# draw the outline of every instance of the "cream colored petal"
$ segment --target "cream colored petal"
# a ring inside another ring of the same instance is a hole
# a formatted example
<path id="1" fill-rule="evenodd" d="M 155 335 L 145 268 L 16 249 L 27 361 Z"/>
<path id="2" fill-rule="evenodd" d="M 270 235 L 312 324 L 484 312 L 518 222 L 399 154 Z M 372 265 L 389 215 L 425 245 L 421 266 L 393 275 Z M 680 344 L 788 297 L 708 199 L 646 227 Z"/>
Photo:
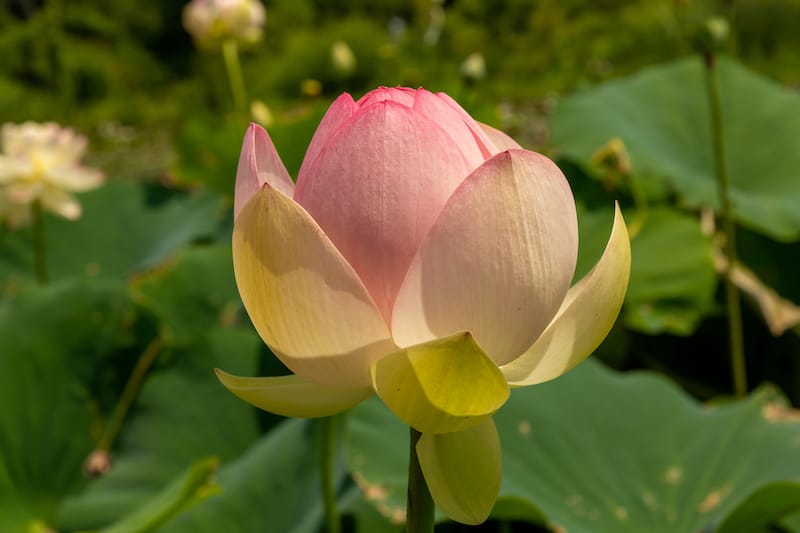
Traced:
<path id="1" fill-rule="evenodd" d="M 232 243 L 235 276 L 243 303 L 261 337 L 293 372 L 310 381 L 329 387 L 354 388 L 370 386 L 369 366 L 372 361 L 397 349 L 391 340 L 388 328 L 366 290 L 354 271 L 307 212 L 291 199 L 266 184 L 245 204 L 235 222 Z"/>
<path id="2" fill-rule="evenodd" d="M 76 166 L 64 167 L 49 169 L 45 177 L 45 181 L 55 187 L 63 188 L 66 191 L 79 192 L 87 191 L 96 188 L 102 184 L 104 180 L 103 174 L 96 170 L 84 167 Z"/>
<path id="3" fill-rule="evenodd" d="M 33 172 L 33 168 L 29 162 L 23 159 L 1 155 L 0 156 L 0 183 L 9 183 L 15 180 L 30 176 Z"/>
<path id="4" fill-rule="evenodd" d="M 276 377 L 242 377 L 229 374 L 216 368 L 216 374 L 225 387 L 241 399 L 260 409 L 286 417 L 313 418 L 332 415 L 347 410 L 373 394 L 372 388 L 345 389 L 324 387 L 308 381 L 296 375 Z"/>
<path id="5" fill-rule="evenodd" d="M 441 434 L 422 434 L 416 447 L 421 469 L 436 506 L 450 518 L 463 524 L 476 525 L 482 523 L 489 517 L 499 492 L 502 476 L 502 462 L 500 441 L 493 419 L 487 418 L 478 425 L 460 432 Z"/>
<path id="6" fill-rule="evenodd" d="M 74 196 L 66 192 L 59 189 L 49 188 L 45 188 L 41 194 L 40 199 L 42 206 L 45 210 L 70 220 L 75 220 L 81 217 L 82 212 L 82 208 L 80 204 Z"/>
<path id="7" fill-rule="evenodd" d="M 574 367 L 591 354 L 607 335 L 619 314 L 627 288 L 629 278 L 631 258 L 629 236 L 619 206 L 616 204 L 614 222 L 610 238 L 601 259 L 589 273 L 570 289 L 556 316 L 536 342 L 520 357 L 500 368 L 511 386 L 518 386 L 536 384 L 556 378 Z"/>

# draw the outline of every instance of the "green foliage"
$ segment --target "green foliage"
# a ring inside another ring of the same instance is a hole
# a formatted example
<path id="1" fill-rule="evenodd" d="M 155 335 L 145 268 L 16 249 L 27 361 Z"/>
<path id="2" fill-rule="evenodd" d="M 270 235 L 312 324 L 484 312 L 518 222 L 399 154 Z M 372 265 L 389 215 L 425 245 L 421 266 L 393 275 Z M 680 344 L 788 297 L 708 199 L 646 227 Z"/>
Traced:
<path id="1" fill-rule="evenodd" d="M 703 70 L 692 54 L 691 32 L 710 15 L 723 16 L 732 24 L 726 59 L 719 61 L 726 142 L 742 262 L 781 297 L 800 303 L 799 248 L 800 97 L 794 89 L 800 81 L 800 7 L 795 0 L 744 0 L 711 2 L 470 0 L 446 2 L 439 40 L 431 40 L 432 2 L 300 0 L 268 0 L 264 42 L 240 54 L 248 95 L 265 103 L 274 115 L 267 128 L 290 175 L 296 178 L 310 138 L 332 99 L 345 90 L 357 98 L 374 86 L 403 84 L 447 91 L 477 118 L 511 132 L 521 143 L 555 153 L 577 197 L 581 248 L 574 280 L 583 276 L 600 256 L 610 230 L 614 201 L 619 201 L 631 232 L 633 265 L 622 317 L 597 355 L 621 369 L 648 367 L 663 374 L 610 372 L 594 361 L 551 383 L 517 391 L 495 417 L 503 442 L 504 482 L 490 523 L 476 531 L 562 529 L 572 532 L 716 531 L 720 533 L 800 531 L 799 416 L 775 390 L 765 385 L 745 400 L 702 406 L 669 382 L 669 377 L 703 399 L 727 393 L 726 326 L 720 316 L 723 300 L 712 260 L 718 241 L 701 223 L 700 210 L 717 205 Z M 75 223 L 46 215 L 43 234 L 50 285 L 35 283 L 31 229 L 0 229 L 0 532 L 63 532 L 318 532 L 322 524 L 316 423 L 280 420 L 256 411 L 224 390 L 212 371 L 217 366 L 240 375 L 287 374 L 248 323 L 236 290 L 230 248 L 232 194 L 242 137 L 250 117 L 234 109 L 220 52 L 196 50 L 180 21 L 185 1 L 0 0 L 0 114 L 4 121 L 60 121 L 90 136 L 88 163 L 107 172 L 108 184 L 79 196 L 84 215 Z M 373 399 L 351 412 L 337 458 L 336 485 L 347 531 L 385 533 L 403 530 L 408 430 Z M 800 326 L 774 340 L 756 307 L 746 307 L 745 326 L 751 384 L 776 381 L 796 404 L 800 399 Z M 157 352 L 111 445 L 112 470 L 91 480 L 82 471 L 83 462 L 103 437 L 131 372 L 143 352 L 155 345 Z M 487 77 L 468 81 L 460 71 L 462 60 L 476 51 L 486 58 Z M 346 42 L 357 60 L 352 73 L 336 69 L 330 51 L 336 41 Z M 610 164 L 595 155 L 617 136 L 624 148 Z M 320 82 L 320 94 L 304 94 L 300 88 L 306 79 Z M 437 531 L 461 531 L 451 524 L 439 524 Z"/>
<path id="2" fill-rule="evenodd" d="M 667 183 L 688 207 L 719 206 L 710 140 L 711 132 L 703 69 L 697 59 L 687 59 L 669 65 L 650 68 L 630 78 L 619 80 L 570 96 L 562 101 L 554 118 L 553 140 L 565 154 L 580 161 L 589 161 L 594 153 L 614 137 L 621 139 L 630 155 L 633 172 L 643 175 L 653 175 Z M 800 132 L 800 96 L 755 74 L 733 61 L 722 59 L 719 63 L 727 159 L 730 175 L 733 210 L 738 222 L 776 239 L 791 241 L 800 237 L 800 212 L 796 207 L 796 198 L 800 197 L 800 181 L 795 179 L 800 160 L 800 153 L 792 146 Z"/>
<path id="3" fill-rule="evenodd" d="M 797 492 L 800 464 L 794 460 L 800 427 L 772 388 L 763 389 L 744 402 L 706 407 L 693 401 L 662 377 L 647 373 L 622 376 L 608 371 L 596 362 L 588 361 L 567 375 L 547 384 L 515 390 L 508 402 L 494 417 L 502 440 L 504 477 L 494 518 L 528 520 L 550 527 L 558 526 L 573 532 L 712 531 L 723 522 L 720 532 L 751 531 L 755 529 L 736 529 L 747 524 L 767 525 L 800 508 Z M 348 461 L 356 479 L 375 507 L 389 519 L 405 506 L 405 472 L 407 468 L 406 427 L 377 400 L 370 400 L 355 408 L 348 427 Z"/>

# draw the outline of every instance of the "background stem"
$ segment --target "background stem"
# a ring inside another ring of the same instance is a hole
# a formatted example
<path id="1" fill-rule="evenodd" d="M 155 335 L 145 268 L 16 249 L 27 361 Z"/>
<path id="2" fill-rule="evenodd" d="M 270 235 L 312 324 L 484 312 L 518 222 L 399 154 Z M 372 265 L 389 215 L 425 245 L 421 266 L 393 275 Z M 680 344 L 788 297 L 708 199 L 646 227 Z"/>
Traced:
<path id="1" fill-rule="evenodd" d="M 222 45 L 223 57 L 236 111 L 242 112 L 246 112 L 247 100 L 245 85 L 241 68 L 236 41 L 232 39 L 226 39 Z"/>
<path id="2" fill-rule="evenodd" d="M 337 420 L 334 415 L 320 419 L 321 432 L 320 455 L 321 489 L 322 489 L 325 520 L 326 533 L 341 533 L 341 522 L 337 506 L 334 478 L 334 462 L 336 447 Z"/>
<path id="3" fill-rule="evenodd" d="M 739 293 L 731 277 L 736 260 L 735 224 L 733 218 L 729 190 L 729 180 L 725 157 L 721 105 L 715 54 L 707 51 L 704 55 L 706 82 L 710 111 L 712 139 L 717 183 L 721 208 L 722 230 L 725 238 L 724 247 L 727 263 L 723 274 L 726 288 L 726 300 L 729 330 L 730 353 L 734 390 L 737 397 L 744 397 L 747 393 L 747 383 L 740 301 Z"/>
<path id="4" fill-rule="evenodd" d="M 435 506 L 421 470 L 416 450 L 416 445 L 421 435 L 416 429 L 410 427 L 410 443 L 408 489 L 407 514 L 407 533 L 432 533 L 434 529 L 434 516 Z"/>
<path id="5" fill-rule="evenodd" d="M 139 358 L 130 376 L 112 416 L 107 424 L 101 437 L 95 449 L 108 451 L 121 428 L 127 414 L 140 389 L 147 372 L 161 350 L 163 343 L 160 336 L 153 339 Z"/>
<path id="6" fill-rule="evenodd" d="M 32 205 L 32 233 L 34 257 L 34 262 L 36 277 L 39 284 L 46 284 L 48 280 L 48 276 L 46 264 L 46 254 L 44 238 L 44 227 L 43 212 L 40 200 L 35 200 Z"/>

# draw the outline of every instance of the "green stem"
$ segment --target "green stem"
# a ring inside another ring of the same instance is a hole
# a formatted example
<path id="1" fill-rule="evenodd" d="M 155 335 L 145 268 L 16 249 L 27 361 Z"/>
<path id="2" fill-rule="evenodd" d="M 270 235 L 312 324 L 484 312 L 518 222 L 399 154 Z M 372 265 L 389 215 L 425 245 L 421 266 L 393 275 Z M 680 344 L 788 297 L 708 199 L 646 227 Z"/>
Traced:
<path id="1" fill-rule="evenodd" d="M 416 450 L 416 445 L 422 434 L 413 428 L 410 428 L 410 443 L 407 511 L 407 533 L 432 533 L 434 529 L 434 516 L 435 506 L 421 469 Z"/>
<path id="2" fill-rule="evenodd" d="M 108 451 L 119 432 L 126 416 L 136 397 L 146 375 L 162 348 L 163 344 L 161 337 L 156 337 L 146 348 L 135 365 L 112 416 L 105 428 L 96 448 L 100 450 Z"/>
<path id="3" fill-rule="evenodd" d="M 341 533 L 341 522 L 337 506 L 334 476 L 334 461 L 336 449 L 336 442 L 337 420 L 335 416 L 329 416 L 320 420 L 321 431 L 320 454 L 321 489 L 322 488 L 326 533 Z"/>
<path id="4" fill-rule="evenodd" d="M 726 299 L 729 330 L 730 353 L 734 388 L 737 397 L 744 397 L 747 393 L 747 383 L 740 301 L 738 289 L 733 282 L 731 274 L 737 259 L 735 233 L 735 228 L 729 190 L 729 180 L 725 158 L 720 93 L 714 53 L 709 52 L 704 54 L 704 62 L 706 69 L 706 81 L 711 119 L 711 128 L 716 174 L 721 207 L 722 227 L 725 240 L 724 250 L 727 260 L 724 275 L 726 290 Z"/>
<path id="5" fill-rule="evenodd" d="M 245 85 L 238 53 L 238 48 L 235 40 L 231 39 L 226 39 L 222 44 L 222 49 L 223 57 L 230 86 L 234 105 L 237 111 L 242 112 L 246 112 L 247 99 Z"/>
<path id="6" fill-rule="evenodd" d="M 44 223 L 42 207 L 40 201 L 37 200 L 32 203 L 32 231 L 35 271 L 37 280 L 41 285 L 46 284 L 48 280 L 48 276 L 46 264 L 46 252 L 44 236 Z"/>

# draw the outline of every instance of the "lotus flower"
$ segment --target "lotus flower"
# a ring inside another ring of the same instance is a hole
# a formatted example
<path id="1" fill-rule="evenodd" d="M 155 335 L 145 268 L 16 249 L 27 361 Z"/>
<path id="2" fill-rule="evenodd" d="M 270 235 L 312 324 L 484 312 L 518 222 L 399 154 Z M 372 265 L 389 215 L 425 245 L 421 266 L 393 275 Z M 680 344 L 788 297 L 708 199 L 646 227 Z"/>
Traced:
<path id="1" fill-rule="evenodd" d="M 251 45 L 261 41 L 266 15 L 264 7 L 260 0 L 193 0 L 185 6 L 183 13 L 183 25 L 199 47 L 204 48 L 209 48 L 217 46 L 227 39 L 232 39 L 240 45 Z"/>
<path id="2" fill-rule="evenodd" d="M 630 253 L 627 231 L 618 208 L 608 245 L 594 269 L 570 289 L 578 251 L 575 203 L 566 179 L 554 163 L 540 154 L 523 149 L 504 133 L 476 122 L 447 95 L 403 88 L 379 88 L 355 102 L 347 93 L 338 98 L 324 116 L 307 150 L 295 186 L 264 129 L 252 124 L 246 132 L 237 173 L 234 206 L 233 253 L 235 276 L 244 305 L 259 335 L 294 375 L 279 377 L 236 377 L 218 370 L 219 379 L 237 396 L 258 407 L 284 416 L 317 417 L 342 412 L 375 393 L 402 420 L 422 433 L 416 451 L 435 502 L 451 519 L 475 524 L 487 518 L 499 490 L 501 467 L 499 440 L 491 416 L 507 400 L 510 388 L 544 382 L 563 374 L 588 356 L 608 333 L 620 309 L 628 281 Z"/>
<path id="3" fill-rule="evenodd" d="M 21 124 L 5 123 L 2 128 L 2 152 L 0 156 L 0 219 L 7 219 L 12 228 L 30 223 L 33 203 L 39 202 L 44 209 L 67 219 L 78 219 L 81 215 L 81 205 L 71 193 L 91 190 L 101 185 L 104 179 L 102 173 L 79 164 L 87 145 L 87 139 L 70 128 L 64 128 L 54 123 L 42 123 L 26 122 Z"/>

